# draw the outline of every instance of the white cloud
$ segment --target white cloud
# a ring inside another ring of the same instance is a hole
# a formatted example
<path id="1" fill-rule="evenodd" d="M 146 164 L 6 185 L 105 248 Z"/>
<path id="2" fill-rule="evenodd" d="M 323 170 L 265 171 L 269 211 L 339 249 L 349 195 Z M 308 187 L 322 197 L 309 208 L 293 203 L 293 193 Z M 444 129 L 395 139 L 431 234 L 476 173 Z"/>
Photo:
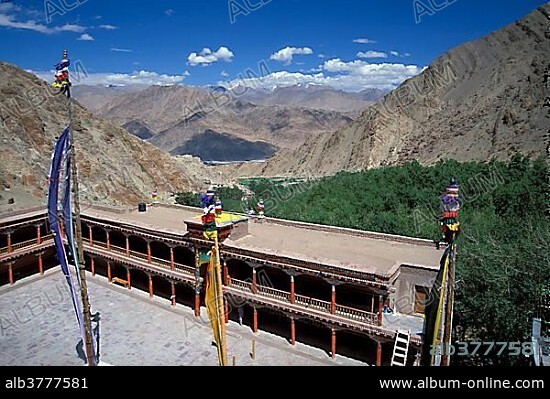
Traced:
<path id="1" fill-rule="evenodd" d="M 357 53 L 357 57 L 362 58 L 387 58 L 388 56 L 385 52 L 375 51 L 368 51 L 366 52 L 359 52 Z"/>
<path id="2" fill-rule="evenodd" d="M 99 28 L 107 30 L 115 30 L 119 28 L 113 25 L 107 24 L 103 24 L 105 25 L 99 25 Z"/>
<path id="3" fill-rule="evenodd" d="M 111 48 L 110 51 L 117 52 L 132 53 L 133 51 L 134 50 L 122 48 Z"/>
<path id="4" fill-rule="evenodd" d="M 74 24 L 66 24 L 62 26 L 56 26 L 52 27 L 39 23 L 34 20 L 20 21 L 17 20 L 16 16 L 5 13 L 18 9 L 14 6 L 6 7 L 11 3 L 1 3 L 2 7 L 0 10 L 0 27 L 29 30 L 45 34 L 50 34 L 60 32 L 67 32 L 82 33 L 86 31 L 86 27 Z"/>
<path id="5" fill-rule="evenodd" d="M 272 73 L 258 78 L 243 78 L 217 83 L 230 89 L 239 85 L 256 88 L 272 88 L 276 86 L 290 86 L 300 84 L 311 84 L 326 85 L 346 91 L 360 91 L 368 88 L 393 89 L 406 80 L 422 72 L 423 68 L 415 65 L 394 64 L 388 63 L 372 64 L 362 60 L 357 60 L 350 62 L 345 62 L 339 59 L 327 60 L 319 69 L 310 70 L 311 73 L 281 71 Z"/>
<path id="6" fill-rule="evenodd" d="M 229 73 L 224 70 L 224 71 L 221 72 L 220 75 L 225 78 L 229 77 Z"/>
<path id="7" fill-rule="evenodd" d="M 218 50 L 214 52 L 209 48 L 205 48 L 198 54 L 194 52 L 188 55 L 188 64 L 191 66 L 198 66 L 196 65 L 208 66 L 213 63 L 220 61 L 231 62 L 234 57 L 234 53 L 226 47 L 221 46 Z"/>
<path id="8" fill-rule="evenodd" d="M 174 11 L 173 9 L 168 9 L 163 13 L 169 17 L 173 15 Z"/>
<path id="9" fill-rule="evenodd" d="M 308 47 L 296 48 L 298 47 L 286 47 L 274 53 L 270 57 L 270 59 L 275 61 L 282 62 L 286 65 L 292 64 L 291 63 L 294 55 L 309 55 L 313 54 L 313 50 Z"/>
<path id="10" fill-rule="evenodd" d="M 397 51 L 390 51 L 390 53 L 392 56 L 399 57 L 408 57 L 412 54 L 408 53 L 400 53 Z"/>
<path id="11" fill-rule="evenodd" d="M 10 28 L 23 29 L 36 31 L 42 33 L 51 33 L 51 29 L 46 26 L 42 24 L 37 23 L 34 21 L 19 22 L 15 21 L 13 16 L 4 14 L 0 14 L 0 26 Z"/>
<path id="12" fill-rule="evenodd" d="M 66 24 L 60 27 L 53 27 L 54 31 L 66 31 L 70 32 L 81 33 L 86 31 L 86 28 L 82 26 L 74 24 Z"/>
<path id="13" fill-rule="evenodd" d="M 322 72 L 323 70 L 322 65 L 314 68 L 309 69 L 307 72 L 314 73 Z"/>
<path id="14" fill-rule="evenodd" d="M 90 35 L 86 33 L 82 34 L 77 40 L 84 41 L 94 41 L 94 38 Z"/>
<path id="15" fill-rule="evenodd" d="M 322 54 L 318 54 L 318 58 L 322 59 L 326 58 L 326 55 L 321 53 Z"/>
<path id="16" fill-rule="evenodd" d="M 140 85 L 176 85 L 182 83 L 185 78 L 189 73 L 184 73 L 181 75 L 175 75 L 161 74 L 149 71 L 142 70 L 129 73 L 90 73 L 86 76 L 81 76 L 81 81 L 77 83 L 73 82 L 73 84 L 90 85 L 107 85 L 111 84 L 118 85 L 129 85 L 133 84 Z M 37 76 L 47 81 L 51 80 L 54 73 L 52 70 L 48 72 L 32 72 Z"/>
<path id="17" fill-rule="evenodd" d="M 376 44 L 377 42 L 378 41 L 368 39 L 366 38 L 358 38 L 353 40 L 354 43 L 365 44 Z"/>

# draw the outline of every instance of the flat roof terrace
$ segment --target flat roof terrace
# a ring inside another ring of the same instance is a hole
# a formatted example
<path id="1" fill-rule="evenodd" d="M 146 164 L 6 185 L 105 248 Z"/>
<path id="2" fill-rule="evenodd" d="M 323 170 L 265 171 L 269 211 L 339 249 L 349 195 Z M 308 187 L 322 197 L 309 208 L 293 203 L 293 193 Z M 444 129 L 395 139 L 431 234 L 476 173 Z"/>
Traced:
<path id="1" fill-rule="evenodd" d="M 333 229 L 335 231 L 317 230 L 315 225 L 301 224 L 292 226 L 280 224 L 276 221 L 267 220 L 260 222 L 250 222 L 249 227 L 249 235 L 236 240 L 228 239 L 224 244 L 228 246 L 282 256 L 290 257 L 350 269 L 385 275 L 392 275 L 401 264 L 417 265 L 438 270 L 441 253 L 434 247 L 391 240 L 391 236 L 376 238 L 355 235 Z"/>
<path id="2" fill-rule="evenodd" d="M 225 247 L 261 252 L 272 255 L 283 256 L 354 270 L 390 276 L 403 264 L 438 270 L 441 253 L 431 241 L 375 233 L 266 218 L 261 221 L 250 219 L 248 227 L 249 235 L 236 239 L 230 238 L 224 242 Z M 83 211 L 84 215 L 176 234 L 184 234 L 186 230 L 185 220 L 198 221 L 201 213 L 199 209 L 158 205 L 148 207 L 146 212 L 139 212 L 135 209 L 129 212 L 115 212 L 115 208 L 111 211 L 107 208 L 88 208 Z"/>
<path id="3" fill-rule="evenodd" d="M 148 206 L 146 212 L 140 212 L 136 209 L 131 210 L 120 208 L 99 207 L 95 206 L 82 208 L 82 215 L 105 220 L 156 230 L 161 230 L 164 232 L 176 234 L 184 234 L 187 230 L 184 220 L 191 219 L 201 214 L 199 209 L 194 211 L 190 208 L 186 207 L 177 208 L 162 206 Z"/>

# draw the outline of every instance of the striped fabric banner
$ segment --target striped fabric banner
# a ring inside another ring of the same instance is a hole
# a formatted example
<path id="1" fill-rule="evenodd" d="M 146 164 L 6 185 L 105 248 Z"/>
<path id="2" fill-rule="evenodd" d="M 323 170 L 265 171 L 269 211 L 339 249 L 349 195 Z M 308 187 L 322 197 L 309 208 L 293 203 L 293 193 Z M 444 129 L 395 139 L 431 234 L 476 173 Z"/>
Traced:
<path id="1" fill-rule="evenodd" d="M 62 221 L 64 225 L 72 262 L 77 266 L 73 229 L 71 209 L 70 159 L 68 155 L 69 151 L 70 133 L 69 127 L 66 128 L 56 142 L 52 158 L 49 177 L 48 202 L 48 218 L 50 226 L 54 239 L 56 257 L 60 264 L 65 278 L 68 284 L 74 309 L 79 327 L 83 344 L 85 341 L 85 333 L 81 305 L 77 295 L 79 288 L 79 282 L 75 285 L 69 269 L 69 260 L 63 240 Z M 63 198 L 60 202 L 59 194 L 61 181 L 64 185 Z M 60 211 L 58 204 L 63 205 Z"/>

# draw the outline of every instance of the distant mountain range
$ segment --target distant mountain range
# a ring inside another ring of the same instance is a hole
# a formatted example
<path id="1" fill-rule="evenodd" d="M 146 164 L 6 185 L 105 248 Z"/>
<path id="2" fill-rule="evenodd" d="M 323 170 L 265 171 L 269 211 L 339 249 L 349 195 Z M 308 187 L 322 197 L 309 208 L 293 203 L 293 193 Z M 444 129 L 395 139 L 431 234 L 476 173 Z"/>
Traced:
<path id="1" fill-rule="evenodd" d="M 317 134 L 327 134 L 350 124 L 354 120 L 341 112 L 324 109 L 314 109 L 294 104 L 284 105 L 259 105 L 244 99 L 247 95 L 255 98 L 257 102 L 294 103 L 292 92 L 296 97 L 309 98 L 309 104 L 324 102 L 325 108 L 331 108 L 330 102 L 337 98 L 348 98 L 348 103 L 354 103 L 356 109 L 349 109 L 348 114 L 357 114 L 358 104 L 370 103 L 365 98 L 376 96 L 378 92 L 358 94 L 340 92 L 333 89 L 321 88 L 280 88 L 269 93 L 257 90 L 249 90 L 245 95 L 237 97 L 230 91 L 220 88 L 200 88 L 180 86 L 161 87 L 152 86 L 145 89 L 111 96 L 94 112 L 123 127 L 133 134 L 175 155 L 188 154 L 207 157 L 209 161 L 243 161 L 252 159 L 259 155 L 267 158 L 280 148 L 296 148 Z M 89 90 L 77 98 L 84 103 L 88 102 L 86 96 L 94 90 Z M 110 92 L 110 88 L 96 88 L 96 93 L 103 89 Z"/>
<path id="2" fill-rule="evenodd" d="M 262 89 L 248 89 L 241 99 L 260 105 L 277 105 L 336 111 L 349 115 L 353 115 L 382 98 L 388 91 L 377 89 L 367 89 L 357 93 L 346 92 L 326 86 L 314 85 L 294 85 L 296 86 L 278 87 L 272 90 Z M 239 88 L 237 92 L 243 90 Z"/>
<path id="3" fill-rule="evenodd" d="M 358 112 L 382 98 L 389 91 L 374 88 L 366 89 L 357 93 L 341 91 L 329 86 L 298 84 L 293 86 L 279 86 L 269 89 L 246 87 L 233 87 L 233 92 L 240 95 L 232 94 L 234 98 L 260 105 L 277 105 L 333 111 L 337 111 L 352 116 L 356 116 Z M 93 111 L 99 110 L 111 101 L 115 96 L 144 90 L 148 87 L 141 85 L 75 85 L 73 96 L 83 105 Z M 225 87 L 219 86 L 189 88 L 218 93 L 229 92 Z"/>

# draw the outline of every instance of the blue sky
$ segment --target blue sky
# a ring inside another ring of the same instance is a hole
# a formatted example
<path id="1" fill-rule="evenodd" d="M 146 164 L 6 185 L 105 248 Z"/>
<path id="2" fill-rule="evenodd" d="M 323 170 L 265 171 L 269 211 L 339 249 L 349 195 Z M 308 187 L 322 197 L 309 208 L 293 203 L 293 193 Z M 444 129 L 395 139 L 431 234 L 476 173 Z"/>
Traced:
<path id="1" fill-rule="evenodd" d="M 393 0 L 343 0 L 333 1 L 311 0 L 66 0 L 0 0 L 0 59 L 17 65 L 47 78 L 51 68 L 59 59 L 63 49 L 67 48 L 74 63 L 77 59 L 89 75 L 79 83 L 85 84 L 138 82 L 142 83 L 202 85 L 235 82 L 248 70 L 258 74 L 268 75 L 258 84 L 267 87 L 277 84 L 316 83 L 330 84 L 340 89 L 356 91 L 370 87 L 391 88 L 420 71 L 442 53 L 464 42 L 478 38 L 523 17 L 546 1 L 539 0 Z"/>

